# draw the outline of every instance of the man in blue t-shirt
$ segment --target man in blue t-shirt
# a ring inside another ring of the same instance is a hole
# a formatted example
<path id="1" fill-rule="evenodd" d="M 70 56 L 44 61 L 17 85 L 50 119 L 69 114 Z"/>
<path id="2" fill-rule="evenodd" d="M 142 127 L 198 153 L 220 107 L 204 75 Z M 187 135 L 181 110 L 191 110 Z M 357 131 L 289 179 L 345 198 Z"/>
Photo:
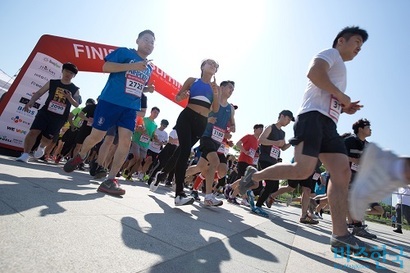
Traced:
<path id="1" fill-rule="evenodd" d="M 107 55 L 103 67 L 103 72 L 109 72 L 110 74 L 107 82 L 100 96 L 98 104 L 94 114 L 93 128 L 89 136 L 85 139 L 82 147 L 79 153 L 67 162 L 64 167 L 65 172 L 71 172 L 75 170 L 79 164 L 85 160 L 91 148 L 102 140 L 108 129 L 115 125 L 118 126 L 118 145 L 109 174 L 105 181 L 99 186 L 98 191 L 116 195 L 121 195 L 125 194 L 125 190 L 120 187 L 115 177 L 124 161 L 128 153 L 132 134 L 135 128 L 136 114 L 140 109 L 141 105 L 141 97 L 143 92 L 153 92 L 155 88 L 153 84 L 147 85 L 153 69 L 147 58 L 152 52 L 154 48 L 155 36 L 151 30 L 143 30 L 138 36 L 136 42 L 138 46 L 137 50 L 125 48 L 119 48 Z"/>

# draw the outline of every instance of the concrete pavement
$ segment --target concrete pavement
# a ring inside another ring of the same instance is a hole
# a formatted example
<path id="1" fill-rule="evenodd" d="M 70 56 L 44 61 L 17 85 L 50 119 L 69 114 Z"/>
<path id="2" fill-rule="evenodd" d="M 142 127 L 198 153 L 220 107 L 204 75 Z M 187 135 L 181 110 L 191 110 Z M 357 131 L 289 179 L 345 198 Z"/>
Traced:
<path id="1" fill-rule="evenodd" d="M 252 214 L 249 208 L 224 203 L 223 207 L 207 208 L 198 203 L 188 206 L 174 207 L 172 190 L 162 186 L 153 194 L 145 183 L 120 181 L 127 192 L 121 199 L 96 192 L 100 181 L 94 180 L 85 172 L 76 171 L 67 175 L 62 169 L 62 165 L 46 164 L 39 162 L 19 163 L 13 157 L 1 155 L 0 163 L 0 272 L 205 272 L 209 273 L 220 272 L 340 272 L 410 272 L 410 232 L 405 230 L 403 234 L 395 234 L 389 226 L 369 223 L 370 230 L 379 236 L 373 244 L 386 247 L 387 253 L 383 260 L 354 260 L 337 257 L 330 251 L 329 240 L 331 225 L 329 214 L 316 227 L 298 223 L 300 209 L 279 204 L 273 204 L 269 220 Z"/>

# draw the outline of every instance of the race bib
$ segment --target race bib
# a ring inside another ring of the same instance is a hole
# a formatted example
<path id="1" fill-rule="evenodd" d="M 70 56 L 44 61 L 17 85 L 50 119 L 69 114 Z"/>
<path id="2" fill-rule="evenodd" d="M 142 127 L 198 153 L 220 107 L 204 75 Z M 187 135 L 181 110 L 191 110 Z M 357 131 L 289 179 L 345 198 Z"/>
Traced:
<path id="1" fill-rule="evenodd" d="M 52 100 L 49 104 L 47 110 L 54 113 L 61 115 L 63 115 L 65 111 L 66 107 L 67 106 L 63 103 L 62 103 Z"/>
<path id="2" fill-rule="evenodd" d="M 359 165 L 355 163 L 352 162 L 351 166 L 351 170 L 356 171 L 357 172 L 359 168 Z"/>
<path id="3" fill-rule="evenodd" d="M 212 134 L 211 138 L 217 142 L 219 143 L 223 143 L 222 142 L 224 138 L 225 132 L 226 131 L 216 126 L 213 126 Z"/>
<path id="4" fill-rule="evenodd" d="M 126 73 L 126 80 L 125 93 L 135 96 L 140 98 L 142 94 L 143 90 L 145 86 L 145 82 L 143 80 L 136 76 L 132 74 L 128 73 Z"/>
<path id="5" fill-rule="evenodd" d="M 273 159 L 278 159 L 280 154 L 280 148 L 273 145 L 272 145 L 270 153 L 270 157 L 275 158 Z"/>
<path id="6" fill-rule="evenodd" d="M 340 115 L 341 113 L 342 108 L 340 102 L 333 96 L 331 96 L 329 111 L 329 114 L 332 119 L 337 123 Z"/>
<path id="7" fill-rule="evenodd" d="M 254 157 L 253 160 L 253 165 L 257 166 L 258 164 L 259 157 Z"/>
<path id="8" fill-rule="evenodd" d="M 320 173 L 314 173 L 313 178 L 313 180 L 318 180 L 320 176 Z"/>
<path id="9" fill-rule="evenodd" d="M 225 154 L 225 145 L 223 142 L 219 147 L 217 151 L 217 153 L 224 154 Z"/>
<path id="10" fill-rule="evenodd" d="M 156 151 L 160 150 L 162 145 L 161 144 L 161 143 L 156 142 L 152 142 L 151 144 L 153 149 Z"/>
<path id="11" fill-rule="evenodd" d="M 151 138 L 147 135 L 146 134 L 142 134 L 140 138 L 140 142 L 143 143 L 149 143 L 150 139 Z"/>
<path id="12" fill-rule="evenodd" d="M 248 157 L 249 156 L 252 158 L 254 158 L 256 153 L 256 150 L 251 148 L 252 149 L 249 149 Z"/>

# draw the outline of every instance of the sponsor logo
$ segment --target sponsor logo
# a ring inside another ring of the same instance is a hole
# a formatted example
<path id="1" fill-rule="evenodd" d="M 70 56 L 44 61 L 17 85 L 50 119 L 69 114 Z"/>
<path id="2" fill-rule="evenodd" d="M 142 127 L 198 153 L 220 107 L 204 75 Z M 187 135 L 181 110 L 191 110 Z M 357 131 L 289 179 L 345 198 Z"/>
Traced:
<path id="1" fill-rule="evenodd" d="M 30 84 L 34 86 L 39 89 L 43 86 L 43 85 L 36 83 L 38 82 L 33 81 L 32 80 Z"/>
<path id="2" fill-rule="evenodd" d="M 31 125 L 31 122 L 29 122 L 21 118 L 21 117 L 17 115 L 11 118 L 11 119 L 14 123 L 18 124 L 21 123 L 27 125 Z"/>
<path id="3" fill-rule="evenodd" d="M 23 144 L 23 140 L 13 138 L 12 142 L 15 144 L 20 145 L 21 145 Z"/>
<path id="4" fill-rule="evenodd" d="M 36 113 L 37 112 L 29 109 L 28 111 L 24 111 L 24 107 L 22 106 L 18 106 L 17 110 L 16 111 L 16 112 L 25 116 L 34 116 Z"/>
<path id="5" fill-rule="evenodd" d="M 21 134 L 22 134 L 26 135 L 27 133 L 27 131 L 22 129 L 17 128 L 9 126 L 5 127 L 7 128 L 7 130 Z"/>
<path id="6" fill-rule="evenodd" d="M 25 105 L 26 104 L 30 101 L 30 99 L 23 97 L 21 97 L 19 102 Z M 35 102 L 33 106 L 34 108 L 38 109 L 40 108 L 40 104 L 36 102 Z"/>
<path id="7" fill-rule="evenodd" d="M 0 135 L 0 141 L 12 143 L 12 140 L 8 138 L 6 138 L 8 137 L 4 135 Z"/>
<path id="8" fill-rule="evenodd" d="M 100 117 L 98 120 L 98 125 L 101 126 L 104 124 L 105 120 L 103 117 Z"/>
<path id="9" fill-rule="evenodd" d="M 38 73 L 34 73 L 34 76 L 38 78 L 47 82 L 49 81 L 49 78 L 43 75 Z"/>
<path id="10" fill-rule="evenodd" d="M 56 74 L 49 66 L 45 65 L 41 65 L 39 68 L 40 70 L 45 72 L 54 77 L 56 76 Z"/>

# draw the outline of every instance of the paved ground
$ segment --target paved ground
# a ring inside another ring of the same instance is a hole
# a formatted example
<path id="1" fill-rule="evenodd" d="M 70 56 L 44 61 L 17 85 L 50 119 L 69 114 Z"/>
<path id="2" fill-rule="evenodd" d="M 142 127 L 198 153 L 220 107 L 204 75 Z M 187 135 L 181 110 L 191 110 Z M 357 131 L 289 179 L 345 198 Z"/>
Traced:
<path id="1" fill-rule="evenodd" d="M 410 232 L 395 234 L 389 226 L 370 223 L 370 229 L 380 237 L 372 243 L 386 247 L 387 253 L 383 260 L 354 260 L 338 257 L 330 252 L 329 241 L 331 222 L 327 214 L 318 226 L 306 226 L 298 222 L 300 210 L 295 207 L 275 204 L 270 211 L 270 220 L 252 214 L 248 208 L 227 204 L 217 208 L 205 208 L 199 202 L 191 206 L 174 207 L 171 189 L 160 187 L 156 193 L 150 192 L 148 186 L 141 182 L 130 183 L 121 181 L 128 193 L 121 199 L 96 192 L 99 182 L 91 179 L 86 172 L 63 173 L 62 165 L 45 164 L 37 162 L 23 163 L 15 162 L 13 157 L 0 156 L 0 272 L 193 272 L 253 272 L 337 272 L 341 270 L 349 272 L 410 272 Z"/>

